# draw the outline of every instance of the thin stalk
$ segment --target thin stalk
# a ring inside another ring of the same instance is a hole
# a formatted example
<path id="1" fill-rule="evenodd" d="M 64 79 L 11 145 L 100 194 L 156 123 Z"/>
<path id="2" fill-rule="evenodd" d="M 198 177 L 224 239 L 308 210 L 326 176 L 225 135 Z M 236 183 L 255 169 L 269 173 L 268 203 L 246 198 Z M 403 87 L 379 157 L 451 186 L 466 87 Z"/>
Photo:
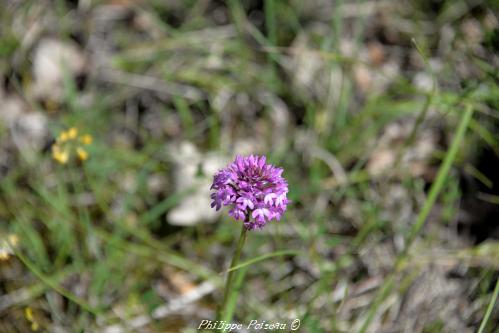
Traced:
<path id="1" fill-rule="evenodd" d="M 370 307 L 365 320 L 358 333 L 365 333 L 368 329 L 370 324 L 383 300 L 389 295 L 394 284 L 395 275 L 402 265 L 408 254 L 410 247 L 424 225 L 446 181 L 451 167 L 456 158 L 460 146 L 473 114 L 473 107 L 468 104 L 462 116 L 456 133 L 441 165 L 438 171 L 435 182 L 431 186 L 430 190 L 421 210 L 418 215 L 416 221 L 409 232 L 404 250 L 397 256 L 394 269 L 388 278 L 387 278 L 375 297 L 374 304 Z"/>
<path id="2" fill-rule="evenodd" d="M 244 267 L 235 272 L 234 273 L 233 285 L 232 289 L 233 291 L 228 297 L 226 302 L 225 317 L 229 319 L 222 319 L 228 321 L 232 319 L 233 315 L 237 302 L 238 295 L 242 287 L 245 275 L 248 267 Z"/>
<path id="3" fill-rule="evenodd" d="M 457 155 L 460 146 L 473 114 L 473 107 L 468 104 L 462 117 L 459 126 L 449 149 L 446 154 L 443 162 L 438 171 L 435 182 L 431 186 L 429 194 L 415 223 L 411 229 L 407 242 L 406 250 L 410 246 L 423 226 L 444 185 L 449 173 L 451 167 Z"/>
<path id="4" fill-rule="evenodd" d="M 492 297 L 488 306 L 484 317 L 479 328 L 478 333 L 483 333 L 485 329 L 490 317 L 497 299 L 499 292 L 499 279 L 497 279 L 495 289 L 494 289 Z"/>
<path id="5" fill-rule="evenodd" d="M 435 98 L 438 89 L 436 76 L 431 67 L 422 49 L 420 48 L 415 39 L 412 39 L 412 42 L 418 52 L 427 66 L 432 78 L 432 86 L 431 91 L 427 97 L 424 105 L 420 112 L 408 137 L 398 151 L 396 157 L 394 168 L 397 169 L 400 165 L 405 149 L 414 143 L 417 134 L 422 124 L 426 118 L 426 116 Z"/>
<path id="6" fill-rule="evenodd" d="M 265 21 L 267 36 L 269 44 L 273 47 L 277 46 L 277 36 L 275 8 L 276 6 L 275 0 L 268 0 L 264 2 Z M 275 59 L 271 54 L 268 54 L 269 61 L 270 65 L 270 69 L 272 77 L 272 84 L 276 90 L 277 84 L 276 85 L 277 78 L 277 70 L 276 65 L 277 63 Z"/>
<path id="7" fill-rule="evenodd" d="M 225 287 L 223 300 L 222 305 L 219 312 L 218 319 L 228 322 L 232 319 L 232 311 L 228 311 L 228 307 L 229 299 L 233 301 L 230 302 L 234 303 L 237 299 L 237 292 L 236 288 L 233 288 L 233 283 L 235 275 L 240 272 L 230 271 L 228 275 Z M 246 238 L 246 229 L 243 223 L 240 235 L 236 250 L 233 257 L 231 264 L 231 268 L 238 265 L 241 254 Z"/>
<path id="8" fill-rule="evenodd" d="M 267 35 L 268 40 L 272 46 L 276 46 L 277 37 L 276 20 L 275 0 L 268 0 L 264 2 L 265 20 Z"/>
<path id="9" fill-rule="evenodd" d="M 7 240 L 8 244 L 12 248 L 14 253 L 25 266 L 40 280 L 47 286 L 74 303 L 80 306 L 84 310 L 96 316 L 101 315 L 101 309 L 94 307 L 89 304 L 83 299 L 63 288 L 58 285 L 58 281 L 55 281 L 50 277 L 46 275 L 39 270 L 34 263 L 33 263 L 18 250 Z"/>

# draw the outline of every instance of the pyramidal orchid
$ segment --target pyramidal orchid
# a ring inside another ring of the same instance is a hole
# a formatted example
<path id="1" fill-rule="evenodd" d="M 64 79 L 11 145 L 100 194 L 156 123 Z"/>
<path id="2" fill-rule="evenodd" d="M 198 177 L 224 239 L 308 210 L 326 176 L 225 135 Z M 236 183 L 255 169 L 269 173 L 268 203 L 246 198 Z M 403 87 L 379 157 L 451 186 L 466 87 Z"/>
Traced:
<path id="1" fill-rule="evenodd" d="M 229 165 L 225 168 L 218 171 L 214 176 L 213 184 L 210 188 L 215 191 L 211 194 L 212 204 L 210 205 L 218 210 L 223 206 L 230 206 L 229 215 L 235 219 L 243 221 L 244 225 L 247 230 L 261 229 L 269 222 L 273 220 L 279 220 L 286 210 L 289 200 L 287 199 L 288 187 L 287 181 L 282 177 L 283 169 L 266 163 L 266 157 L 251 155 L 247 157 L 237 156 L 234 162 Z"/>
<path id="2" fill-rule="evenodd" d="M 272 220 L 280 220 L 286 209 L 289 202 L 287 198 L 288 188 L 287 181 L 282 177 L 283 169 L 266 163 L 266 157 L 250 155 L 246 157 L 239 156 L 228 166 L 216 172 L 211 188 L 212 192 L 211 197 L 212 201 L 211 207 L 218 210 L 223 206 L 229 206 L 229 215 L 235 219 L 242 221 L 241 234 L 229 269 L 224 292 L 223 301 L 218 312 L 218 319 L 227 322 L 231 320 L 237 299 L 238 289 L 244 278 L 245 269 L 236 270 L 245 240 L 247 231 L 261 229 Z"/>

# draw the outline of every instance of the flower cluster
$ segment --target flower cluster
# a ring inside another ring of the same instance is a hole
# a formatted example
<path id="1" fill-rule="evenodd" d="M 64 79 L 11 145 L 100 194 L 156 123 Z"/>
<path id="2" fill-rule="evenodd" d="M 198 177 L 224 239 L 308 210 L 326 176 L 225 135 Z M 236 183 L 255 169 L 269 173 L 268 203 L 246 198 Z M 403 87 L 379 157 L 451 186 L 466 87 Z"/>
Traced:
<path id="1" fill-rule="evenodd" d="M 73 127 L 65 131 L 61 132 L 56 141 L 52 147 L 52 157 L 58 162 L 62 164 L 66 164 L 69 160 L 74 151 L 78 157 L 82 161 L 87 160 L 89 155 L 85 148 L 83 147 L 92 143 L 92 136 L 88 134 L 78 135 L 78 128 Z"/>
<path id="2" fill-rule="evenodd" d="M 234 162 L 225 168 L 218 171 L 214 176 L 214 180 L 211 189 L 216 191 L 211 194 L 212 203 L 211 206 L 219 210 L 222 205 L 231 207 L 228 214 L 237 220 L 242 220 L 247 230 L 261 229 L 272 220 L 279 220 L 285 211 L 289 202 L 287 198 L 288 188 L 287 182 L 282 176 L 283 170 L 266 163 L 266 156 L 251 156 L 245 157 L 237 156 Z"/>

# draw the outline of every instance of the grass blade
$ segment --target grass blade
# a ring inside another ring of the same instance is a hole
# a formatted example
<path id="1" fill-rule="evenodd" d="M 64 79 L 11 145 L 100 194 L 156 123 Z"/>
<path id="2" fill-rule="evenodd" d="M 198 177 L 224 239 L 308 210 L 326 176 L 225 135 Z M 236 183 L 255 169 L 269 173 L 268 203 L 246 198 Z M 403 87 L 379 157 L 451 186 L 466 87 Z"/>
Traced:
<path id="1" fill-rule="evenodd" d="M 497 300 L 497 299 L 499 292 L 499 279 L 497 279 L 495 288 L 490 302 L 488 306 L 484 317 L 479 328 L 478 333 L 483 333 L 486 327 L 491 315 L 492 311 Z"/>
<path id="2" fill-rule="evenodd" d="M 242 268 L 270 258 L 281 256 L 291 256 L 298 255 L 300 251 L 286 250 L 280 250 L 282 251 L 278 251 L 259 256 L 255 258 L 249 260 L 245 262 L 232 267 L 225 271 L 226 273 L 229 272 L 237 270 Z"/>
<path id="3" fill-rule="evenodd" d="M 451 167 L 456 158 L 459 147 L 464 137 L 466 131 L 472 118 L 473 110 L 472 106 L 468 104 L 460 121 L 458 129 L 446 154 L 443 162 L 438 171 L 435 182 L 431 186 L 430 191 L 418 216 L 409 233 L 404 250 L 399 255 L 396 260 L 394 272 L 393 271 L 379 290 L 374 302 L 370 308 L 364 322 L 358 333 L 365 333 L 378 309 L 382 302 L 388 295 L 392 288 L 397 267 L 402 263 L 407 256 L 409 248 L 424 225 L 446 181 Z"/>

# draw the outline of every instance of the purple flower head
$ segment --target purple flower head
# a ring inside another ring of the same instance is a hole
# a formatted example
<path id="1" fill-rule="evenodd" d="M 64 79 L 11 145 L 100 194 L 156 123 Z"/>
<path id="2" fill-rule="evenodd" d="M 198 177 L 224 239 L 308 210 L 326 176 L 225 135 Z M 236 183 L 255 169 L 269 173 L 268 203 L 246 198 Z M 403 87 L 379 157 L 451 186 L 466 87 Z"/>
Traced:
<path id="1" fill-rule="evenodd" d="M 247 230 L 260 229 L 272 220 L 279 220 L 285 211 L 289 202 L 287 198 L 288 188 L 287 181 L 282 177 L 283 169 L 266 163 L 266 156 L 251 156 L 245 157 L 237 156 L 234 162 L 216 173 L 211 188 L 214 191 L 211 195 L 212 202 L 210 207 L 215 207 L 217 211 L 223 206 L 230 206 L 229 215 L 238 220 L 242 220 Z"/>

